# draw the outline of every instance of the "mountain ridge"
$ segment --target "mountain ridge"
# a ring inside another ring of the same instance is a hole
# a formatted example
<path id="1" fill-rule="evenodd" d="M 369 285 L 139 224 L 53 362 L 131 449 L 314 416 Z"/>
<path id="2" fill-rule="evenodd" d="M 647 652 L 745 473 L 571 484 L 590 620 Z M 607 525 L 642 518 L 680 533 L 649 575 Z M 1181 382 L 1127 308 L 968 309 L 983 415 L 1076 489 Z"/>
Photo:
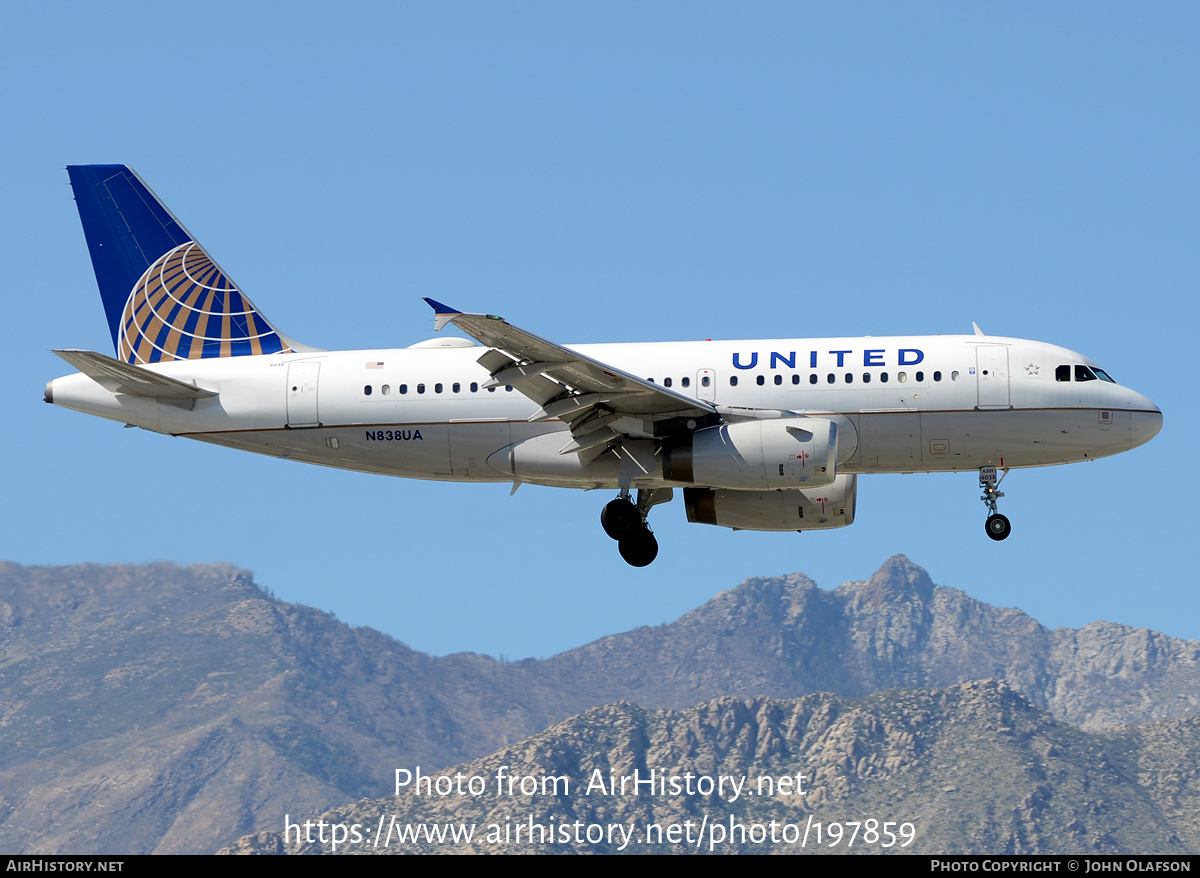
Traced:
<path id="1" fill-rule="evenodd" d="M 1193 797 L 1181 800 L 1179 778 L 1145 770 L 1163 733 L 1193 754 L 1200 743 L 1200 722 L 1165 730 L 1159 722 L 1122 735 L 1089 733 L 1049 717 L 1002 681 L 979 681 L 938 689 L 894 689 L 851 700 L 825 692 L 786 700 L 727 696 L 682 710 L 650 709 L 628 702 L 591 708 L 511 747 L 446 771 L 446 776 L 482 779 L 476 794 L 405 788 L 400 794 L 339 806 L 310 820 L 344 827 L 341 848 L 325 839 L 282 828 L 242 838 L 221 852 L 238 854 L 558 853 L 834 853 L 837 846 L 810 832 L 814 820 L 831 832 L 837 823 L 843 852 L 1045 854 L 1189 853 L 1200 840 Z M 491 782 L 501 777 L 554 777 L 555 783 L 532 795 L 515 795 Z M 894 836 L 863 834 L 856 849 L 846 841 L 867 820 L 890 824 Z M 471 831 L 470 839 L 407 834 L 415 827 Z M 587 826 L 583 831 L 535 837 L 532 827 Z M 706 793 L 701 778 L 730 780 Z M 657 787 L 620 782 L 660 776 Z M 688 820 L 698 833 L 684 841 L 680 831 Z M 360 827 L 358 843 L 345 843 L 352 826 Z M 524 840 L 507 829 L 531 826 Z M 376 827 L 388 830 L 381 843 L 371 836 Z M 673 844 L 666 828 L 677 829 Z"/>
<path id="2" fill-rule="evenodd" d="M 276 809 L 313 813 L 391 788 L 387 766 L 421 765 L 433 770 L 482 757 L 598 705 L 626 701 L 651 709 L 683 709 L 724 696 L 794 699 L 826 690 L 847 698 L 898 687 L 944 687 L 982 678 L 1003 678 L 1034 705 L 1089 731 L 1200 714 L 1200 644 L 1110 623 L 1050 631 L 1018 610 L 995 608 L 933 583 L 925 571 L 897 555 L 869 579 L 824 591 L 803 574 L 749 579 L 668 624 L 611 635 L 549 658 L 505 662 L 471 653 L 431 657 L 371 628 L 351 628 L 324 612 L 276 600 L 247 573 L 229 565 L 80 565 L 57 569 L 0 564 L 0 844 L 13 851 L 208 852 L 262 826 Z"/>

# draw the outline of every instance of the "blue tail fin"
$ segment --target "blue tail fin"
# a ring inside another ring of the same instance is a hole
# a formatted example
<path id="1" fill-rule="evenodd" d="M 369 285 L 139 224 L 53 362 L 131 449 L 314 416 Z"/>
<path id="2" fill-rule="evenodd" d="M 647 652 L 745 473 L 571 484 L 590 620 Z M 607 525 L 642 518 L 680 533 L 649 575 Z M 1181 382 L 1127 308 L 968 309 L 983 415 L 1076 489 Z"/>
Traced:
<path id="1" fill-rule="evenodd" d="M 87 165 L 67 167 L 118 359 L 133 364 L 189 359 L 278 353 L 294 350 L 294 343 L 277 331 L 228 277 L 133 170 L 123 165 Z"/>

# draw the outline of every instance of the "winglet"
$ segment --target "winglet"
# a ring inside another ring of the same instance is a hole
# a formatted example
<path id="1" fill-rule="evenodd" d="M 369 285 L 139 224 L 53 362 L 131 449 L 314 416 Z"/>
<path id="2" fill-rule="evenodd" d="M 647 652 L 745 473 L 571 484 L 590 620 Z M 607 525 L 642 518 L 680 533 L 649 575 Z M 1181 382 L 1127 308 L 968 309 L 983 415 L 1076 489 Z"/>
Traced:
<path id="1" fill-rule="evenodd" d="M 432 307 L 435 312 L 435 322 L 434 327 L 436 332 L 442 330 L 444 326 L 453 321 L 455 317 L 459 316 L 463 313 L 437 301 L 425 296 L 424 301 Z"/>
<path id="2" fill-rule="evenodd" d="M 972 322 L 973 331 L 976 336 L 985 336 L 985 334 L 978 325 L 976 322 Z"/>

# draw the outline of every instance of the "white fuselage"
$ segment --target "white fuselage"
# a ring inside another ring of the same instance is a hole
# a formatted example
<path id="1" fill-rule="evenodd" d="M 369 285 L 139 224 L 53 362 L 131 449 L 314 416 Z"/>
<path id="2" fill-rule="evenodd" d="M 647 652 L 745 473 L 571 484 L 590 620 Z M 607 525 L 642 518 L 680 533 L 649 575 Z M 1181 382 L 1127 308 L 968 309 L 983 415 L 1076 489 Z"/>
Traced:
<path id="1" fill-rule="evenodd" d="M 573 350 L 686 395 L 712 402 L 732 419 L 798 415 L 834 417 L 838 425 L 838 472 L 859 473 L 976 470 L 983 466 L 1026 467 L 1060 464 L 1112 455 L 1147 442 L 1161 428 L 1161 413 L 1145 396 L 1107 380 L 1076 380 L 1075 366 L 1096 367 L 1089 359 L 1055 345 L 982 335 L 918 337 L 720 341 L 573 346 Z M 566 454 L 560 468 L 555 453 L 571 439 L 562 420 L 531 421 L 539 406 L 510 387 L 485 388 L 490 374 L 476 362 L 485 347 L 444 346 L 381 350 L 300 353 L 174 361 L 145 367 L 218 393 L 213 397 L 177 402 L 111 392 L 82 373 L 54 380 L 47 390 L 49 402 L 160 432 L 305 462 L 403 477 L 464 481 L 517 481 L 579 487 L 617 487 L 616 461 L 581 462 L 578 455 Z M 544 465 L 525 469 L 509 448 L 538 437 Z M 667 486 L 660 464 L 634 481 L 640 487 Z"/>

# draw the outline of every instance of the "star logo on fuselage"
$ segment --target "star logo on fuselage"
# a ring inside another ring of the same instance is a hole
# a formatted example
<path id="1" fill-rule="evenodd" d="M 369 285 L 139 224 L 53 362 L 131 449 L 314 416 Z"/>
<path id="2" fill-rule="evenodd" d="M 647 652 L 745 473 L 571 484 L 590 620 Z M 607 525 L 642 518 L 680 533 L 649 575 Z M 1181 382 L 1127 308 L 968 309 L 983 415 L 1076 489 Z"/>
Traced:
<path id="1" fill-rule="evenodd" d="M 1024 367 L 1028 377 L 1037 377 L 1039 374 L 1039 366 L 1031 363 Z"/>

